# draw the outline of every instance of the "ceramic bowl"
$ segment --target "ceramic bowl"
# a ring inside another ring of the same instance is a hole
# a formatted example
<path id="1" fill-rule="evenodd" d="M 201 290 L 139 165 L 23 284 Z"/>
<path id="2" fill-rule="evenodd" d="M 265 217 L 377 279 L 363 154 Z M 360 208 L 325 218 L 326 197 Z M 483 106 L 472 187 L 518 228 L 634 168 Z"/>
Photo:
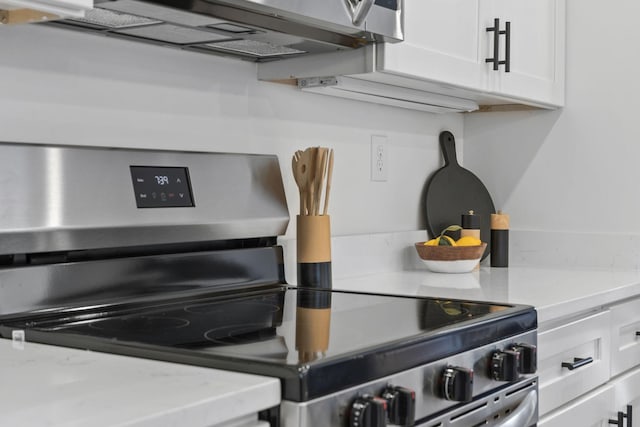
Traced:
<path id="1" fill-rule="evenodd" d="M 416 242 L 415 247 L 420 258 L 430 271 L 442 273 L 463 273 L 470 272 L 474 269 L 481 259 L 487 245 L 486 242 L 476 246 L 425 246 L 423 242 Z"/>

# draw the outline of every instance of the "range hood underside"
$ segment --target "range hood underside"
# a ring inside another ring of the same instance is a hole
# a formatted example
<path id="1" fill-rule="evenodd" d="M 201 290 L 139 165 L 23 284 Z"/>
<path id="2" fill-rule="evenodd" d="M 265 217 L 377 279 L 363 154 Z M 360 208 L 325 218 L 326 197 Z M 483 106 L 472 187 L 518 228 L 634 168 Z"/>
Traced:
<path id="1" fill-rule="evenodd" d="M 50 25 L 129 40 L 211 54 L 228 55 L 257 62 L 288 58 L 315 53 L 323 53 L 354 49 L 372 41 L 374 36 L 364 32 L 344 34 L 274 16 L 201 0 L 187 2 L 175 0 L 162 0 L 162 4 L 133 0 L 97 1 L 94 9 L 87 11 L 84 18 L 70 18 L 41 24 Z"/>

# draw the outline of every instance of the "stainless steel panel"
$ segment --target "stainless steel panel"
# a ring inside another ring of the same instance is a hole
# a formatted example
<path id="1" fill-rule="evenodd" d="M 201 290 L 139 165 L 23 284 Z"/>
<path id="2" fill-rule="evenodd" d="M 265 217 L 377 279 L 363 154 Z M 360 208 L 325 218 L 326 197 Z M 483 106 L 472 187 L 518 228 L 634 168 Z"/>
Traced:
<path id="1" fill-rule="evenodd" d="M 179 0 L 96 0 L 95 9 L 106 9 L 160 21 L 173 26 L 184 26 L 183 31 L 203 29 L 217 31 L 222 36 L 240 40 L 257 42 L 271 46 L 270 52 L 264 56 L 254 49 L 233 49 L 191 41 L 185 42 L 182 37 L 176 41 L 173 31 L 167 31 L 171 26 L 151 30 L 115 31 L 110 21 L 104 22 L 104 16 L 97 16 L 89 11 L 89 19 L 68 19 L 52 21 L 47 25 L 90 32 L 94 32 L 127 40 L 137 41 L 205 53 L 215 53 L 240 57 L 244 59 L 259 61 L 270 61 L 315 53 L 324 53 L 336 51 L 351 51 L 372 42 L 397 42 L 403 40 L 403 0 L 398 0 L 397 10 L 374 4 L 376 0 L 302 0 L 194 0 L 186 2 Z M 116 20 L 129 22 L 135 19 L 120 16 Z M 145 31 L 153 31 L 153 37 Z M 246 30 L 237 32 L 241 26 Z"/>
<path id="2" fill-rule="evenodd" d="M 28 253 L 213 240 L 274 236 L 284 234 L 289 219 L 280 169 L 277 158 L 269 155 L 258 155 L 87 148 L 0 143 L 0 254 Z M 131 165 L 188 167 L 196 207 L 152 208 L 138 209 L 136 205 L 130 169 Z"/>
<path id="3" fill-rule="evenodd" d="M 131 257 L 93 261 L 62 263 L 0 269 L 0 318 L 30 316 L 36 311 L 48 311 L 72 307 L 92 307 L 112 303 L 131 303 L 172 298 L 176 296 L 194 296 L 216 291 L 234 289 L 248 289 L 267 284 L 282 283 L 284 279 L 281 267 L 282 249 L 278 246 L 238 250 L 222 250 L 207 252 Z"/>
<path id="4" fill-rule="evenodd" d="M 501 350 L 511 344 L 520 343 L 536 344 L 536 331 L 531 331 L 438 361 L 380 379 L 307 402 L 302 403 L 283 401 L 281 407 L 283 427 L 345 425 L 349 415 L 350 406 L 357 397 L 364 394 L 380 395 L 385 386 L 390 385 L 408 387 L 416 392 L 416 420 L 430 419 L 425 425 L 431 427 L 485 425 L 480 422 L 486 418 L 491 418 L 490 425 L 498 421 L 504 421 L 504 411 L 511 411 L 526 397 L 528 392 L 535 388 L 537 394 L 537 378 L 533 375 L 523 375 L 517 383 L 509 384 L 495 381 L 489 377 L 490 358 L 494 351 Z M 473 395 L 475 400 L 467 405 L 445 400 L 440 395 L 440 375 L 447 366 L 460 366 L 474 369 Z M 496 389 L 500 389 L 499 393 L 490 397 L 481 397 Z M 468 412 L 475 407 L 482 408 L 482 411 Z M 436 419 L 430 417 L 438 413 L 444 414 Z M 494 420 L 493 415 L 499 412 L 501 416 Z M 469 416 L 455 416 L 469 412 Z M 537 420 L 537 404 L 534 418 Z M 461 406 L 467 409 L 461 411 Z"/>
<path id="5" fill-rule="evenodd" d="M 327 0 L 319 1 L 315 0 L 303 1 L 279 0 L 217 0 L 218 3 L 225 3 L 237 7 L 254 10 L 267 14 L 287 18 L 295 22 L 304 22 L 317 27 L 349 34 L 356 34 L 365 30 L 371 33 L 375 33 L 379 36 L 379 40 L 397 41 L 403 39 L 402 13 L 403 7 L 403 2 L 399 0 L 399 9 L 395 10 L 373 5 L 360 24 L 354 24 L 351 10 L 352 4 L 365 3 L 357 0 Z"/>

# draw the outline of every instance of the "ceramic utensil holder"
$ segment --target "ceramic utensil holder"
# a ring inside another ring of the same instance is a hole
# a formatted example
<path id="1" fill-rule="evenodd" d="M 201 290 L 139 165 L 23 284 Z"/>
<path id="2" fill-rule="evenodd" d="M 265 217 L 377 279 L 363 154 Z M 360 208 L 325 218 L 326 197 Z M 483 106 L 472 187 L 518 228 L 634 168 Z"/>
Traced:
<path id="1" fill-rule="evenodd" d="M 296 348 L 299 353 L 299 359 L 303 362 L 308 362 L 316 359 L 328 349 L 329 339 L 331 308 L 331 295 L 329 291 L 332 287 L 330 224 L 330 217 L 326 215 L 311 216 L 307 215 L 297 215 L 297 286 L 304 289 L 298 289 L 296 320 Z"/>
<path id="2" fill-rule="evenodd" d="M 326 215 L 311 216 L 305 215 L 297 215 L 297 286 L 318 289 L 331 289 L 332 285 L 330 225 L 330 216 Z"/>

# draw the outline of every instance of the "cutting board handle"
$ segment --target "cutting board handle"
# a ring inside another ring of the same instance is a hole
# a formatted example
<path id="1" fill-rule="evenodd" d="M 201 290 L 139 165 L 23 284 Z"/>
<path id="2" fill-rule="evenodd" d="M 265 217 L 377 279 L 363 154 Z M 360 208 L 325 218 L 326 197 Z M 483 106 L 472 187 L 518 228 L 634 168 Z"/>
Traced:
<path id="1" fill-rule="evenodd" d="M 458 165 L 458 164 L 455 146 L 455 139 L 452 133 L 448 131 L 442 131 L 439 136 L 440 145 L 446 166 L 451 164 Z"/>

